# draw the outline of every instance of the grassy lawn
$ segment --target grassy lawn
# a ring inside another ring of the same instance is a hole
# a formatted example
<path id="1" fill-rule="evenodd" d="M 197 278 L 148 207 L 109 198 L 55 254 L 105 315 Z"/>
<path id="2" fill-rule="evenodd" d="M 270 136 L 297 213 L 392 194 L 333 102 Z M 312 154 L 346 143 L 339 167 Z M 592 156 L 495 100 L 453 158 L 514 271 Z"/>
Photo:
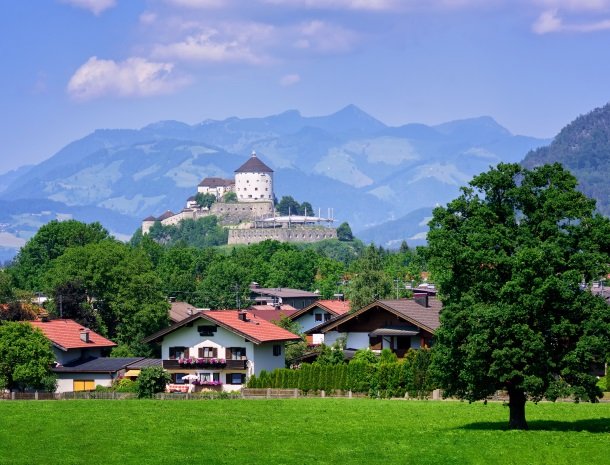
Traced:
<path id="1" fill-rule="evenodd" d="M 286 400 L 142 401 L 0 401 L 0 464 L 48 465 L 57 464 L 270 464 L 368 464 L 520 464 L 610 464 L 610 404 L 528 403 L 527 410 L 530 431 L 507 431 L 508 409 L 499 403 L 479 403 L 407 401 L 360 399 L 292 399 Z"/>

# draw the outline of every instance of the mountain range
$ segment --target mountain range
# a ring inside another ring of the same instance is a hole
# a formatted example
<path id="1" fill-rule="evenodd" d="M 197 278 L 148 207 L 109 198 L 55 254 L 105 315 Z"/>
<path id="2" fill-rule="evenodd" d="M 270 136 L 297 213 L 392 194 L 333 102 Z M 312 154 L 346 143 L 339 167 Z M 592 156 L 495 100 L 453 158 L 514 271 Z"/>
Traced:
<path id="1" fill-rule="evenodd" d="M 12 253 L 43 224 L 52 219 L 73 218 L 84 221 L 99 221 L 120 239 L 130 237 L 147 215 L 158 215 L 167 210 L 179 211 L 204 177 L 214 176 L 232 178 L 234 170 L 244 162 L 253 150 L 273 169 L 276 197 L 290 195 L 300 202 L 307 201 L 325 214 L 332 207 L 337 222 L 347 221 L 358 237 L 388 246 L 405 239 L 411 244 L 421 243 L 427 228 L 425 219 L 435 205 L 448 203 L 473 176 L 500 162 L 520 162 L 525 154 L 547 144 L 548 140 L 512 134 L 488 116 L 449 122 L 433 126 L 418 124 L 390 127 L 353 105 L 330 115 L 309 118 L 294 110 L 267 117 L 242 119 L 234 117 L 219 121 L 209 119 L 194 125 L 173 121 L 161 121 L 136 130 L 122 129 L 100 129 L 68 145 L 40 164 L 23 168 L 0 176 L 0 247 L 4 247 L 4 258 Z"/>

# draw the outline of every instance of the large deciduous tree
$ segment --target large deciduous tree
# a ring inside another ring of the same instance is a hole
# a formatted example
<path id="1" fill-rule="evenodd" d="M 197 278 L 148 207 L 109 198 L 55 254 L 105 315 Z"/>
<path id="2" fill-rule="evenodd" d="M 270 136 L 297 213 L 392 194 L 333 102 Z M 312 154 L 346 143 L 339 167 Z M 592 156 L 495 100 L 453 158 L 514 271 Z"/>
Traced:
<path id="1" fill-rule="evenodd" d="M 542 166 L 531 171 L 514 164 L 502 164 L 476 177 L 455 201 L 435 209 L 430 223 L 428 261 L 443 302 L 440 327 L 436 334 L 433 366 L 446 395 L 471 400 L 483 399 L 501 388 L 509 394 L 509 428 L 526 429 L 525 406 L 527 399 L 536 401 L 555 392 L 558 385 L 567 386 L 575 397 L 595 401 L 600 393 L 591 369 L 595 363 L 604 362 L 610 347 L 610 312 L 606 302 L 591 293 L 586 284 L 607 272 L 610 248 L 610 220 L 594 213 L 596 203 L 577 191 L 575 178 L 558 164 Z"/>
<path id="2" fill-rule="evenodd" d="M 53 364 L 55 360 L 50 341 L 46 338 L 40 330 L 33 328 L 28 322 L 1 322 L 0 327 L 0 388 L 4 389 L 24 391 L 26 389 L 33 389 L 53 391 L 56 384 L 55 377 L 51 370 Z"/>

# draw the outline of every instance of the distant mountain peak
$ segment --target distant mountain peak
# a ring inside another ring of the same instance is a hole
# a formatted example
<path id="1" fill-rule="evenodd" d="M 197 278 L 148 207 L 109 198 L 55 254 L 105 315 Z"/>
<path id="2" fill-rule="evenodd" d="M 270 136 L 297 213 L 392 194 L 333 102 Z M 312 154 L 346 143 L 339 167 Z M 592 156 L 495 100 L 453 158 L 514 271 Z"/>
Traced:
<path id="1" fill-rule="evenodd" d="M 456 120 L 438 125 L 432 127 L 444 135 L 456 134 L 458 132 L 470 131 L 485 132 L 489 134 L 495 134 L 501 136 L 508 136 L 512 135 L 507 129 L 502 126 L 493 118 L 489 116 L 481 116 L 471 118 Z"/>

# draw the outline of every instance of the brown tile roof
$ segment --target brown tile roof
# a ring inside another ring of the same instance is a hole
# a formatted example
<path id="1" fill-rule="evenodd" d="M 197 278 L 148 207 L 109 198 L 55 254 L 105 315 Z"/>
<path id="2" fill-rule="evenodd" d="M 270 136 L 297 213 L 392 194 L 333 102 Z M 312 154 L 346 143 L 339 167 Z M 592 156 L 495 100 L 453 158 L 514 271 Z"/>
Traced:
<path id="1" fill-rule="evenodd" d="M 234 171 L 237 172 L 264 173 L 271 173 L 274 171 L 265 164 L 257 157 L 254 152 L 251 157 L 241 166 Z"/>
<path id="2" fill-rule="evenodd" d="M 234 181 L 229 179 L 225 179 L 217 177 L 205 177 L 199 184 L 199 186 L 204 187 L 209 187 L 213 188 L 218 187 L 224 187 L 233 185 Z"/>
<path id="3" fill-rule="evenodd" d="M 186 302 L 171 302 L 169 313 L 169 319 L 173 322 L 178 322 L 190 316 L 199 311 L 197 308 L 191 305 Z"/>
<path id="4" fill-rule="evenodd" d="M 58 320 L 51 320 L 46 322 L 39 320 L 29 322 L 35 327 L 40 329 L 47 338 L 55 345 L 63 350 L 82 348 L 91 348 L 114 347 L 116 344 L 93 331 L 89 330 L 89 342 L 85 342 L 80 339 L 80 331 L 86 328 L 71 319 L 60 319 Z"/>
<path id="5" fill-rule="evenodd" d="M 369 311 L 377 307 L 380 307 L 388 311 L 433 334 L 440 325 L 439 315 L 442 308 L 442 303 L 433 297 L 428 299 L 429 307 L 424 307 L 411 299 L 381 300 L 376 301 L 352 313 L 347 313 L 323 323 L 307 331 L 306 334 L 310 334 L 325 333 L 333 329 L 340 324 Z"/>
<path id="6" fill-rule="evenodd" d="M 350 309 L 350 305 L 349 301 L 331 300 L 318 300 L 312 304 L 299 310 L 294 313 L 290 315 L 290 319 L 294 320 L 306 313 L 315 308 L 320 308 L 326 311 L 335 317 L 348 313 Z"/>
<path id="7" fill-rule="evenodd" d="M 288 298 L 313 297 L 319 297 L 319 294 L 311 292 L 298 289 L 288 288 L 263 288 L 252 286 L 251 285 L 250 289 L 252 293 L 261 295 L 262 296 L 266 296 Z"/>
<path id="8" fill-rule="evenodd" d="M 279 321 L 284 317 L 288 318 L 298 310 L 290 305 L 282 304 L 279 309 L 271 305 L 253 305 L 248 308 L 248 312 L 253 314 L 256 318 L 260 318 L 270 322 Z"/>
<path id="9" fill-rule="evenodd" d="M 151 216 L 146 217 L 143 221 L 156 221 L 156 218 L 155 217 L 151 215 Z"/>
<path id="10" fill-rule="evenodd" d="M 256 344 L 275 341 L 279 342 L 281 341 L 300 340 L 300 337 L 261 318 L 257 318 L 252 312 L 245 312 L 247 321 L 242 321 L 239 317 L 240 311 L 236 310 L 212 310 L 208 311 L 201 311 L 187 318 L 144 339 L 144 342 L 151 342 L 191 322 L 200 318 L 218 324 L 226 329 L 250 340 Z"/>
<path id="11" fill-rule="evenodd" d="M 169 210 L 167 211 L 157 218 L 158 221 L 161 221 L 171 217 L 175 215 L 172 211 Z"/>

